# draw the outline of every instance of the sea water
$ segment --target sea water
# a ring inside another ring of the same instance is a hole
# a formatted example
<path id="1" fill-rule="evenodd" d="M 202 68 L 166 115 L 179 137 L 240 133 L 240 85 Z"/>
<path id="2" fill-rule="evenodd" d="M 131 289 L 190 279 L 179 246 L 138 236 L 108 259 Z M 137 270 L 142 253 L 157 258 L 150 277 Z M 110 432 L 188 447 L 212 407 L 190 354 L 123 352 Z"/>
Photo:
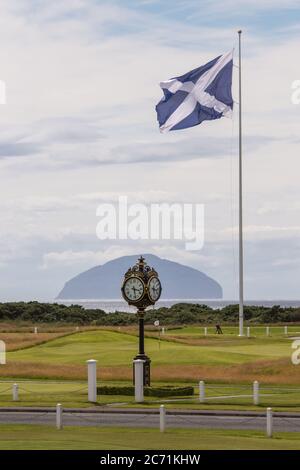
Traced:
<path id="1" fill-rule="evenodd" d="M 128 305 L 123 299 L 108 299 L 104 300 L 96 299 L 92 300 L 88 299 L 68 299 L 66 300 L 60 299 L 55 301 L 68 306 L 73 304 L 80 305 L 87 309 L 101 309 L 108 313 L 119 311 L 126 312 L 136 312 L 136 308 L 128 306 Z M 238 304 L 238 300 L 229 300 L 217 299 L 213 300 L 197 299 L 174 299 L 170 300 L 166 299 L 162 299 L 153 307 L 149 307 L 148 310 L 164 307 L 170 307 L 177 303 L 183 303 L 204 304 L 214 309 L 222 308 L 228 305 Z M 249 300 L 244 302 L 244 305 L 272 307 L 274 305 L 279 305 L 282 307 L 300 307 L 300 300 Z"/>

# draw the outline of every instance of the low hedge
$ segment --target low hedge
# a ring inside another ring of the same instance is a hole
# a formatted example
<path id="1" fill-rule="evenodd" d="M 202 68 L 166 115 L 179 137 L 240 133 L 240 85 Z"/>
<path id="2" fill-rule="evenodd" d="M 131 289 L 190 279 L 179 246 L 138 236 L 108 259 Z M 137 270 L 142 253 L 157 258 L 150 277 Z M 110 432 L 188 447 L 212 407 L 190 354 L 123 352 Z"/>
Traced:
<path id="1" fill-rule="evenodd" d="M 194 390 L 193 387 L 180 387 L 167 386 L 163 387 L 144 387 L 144 396 L 164 397 L 177 396 L 190 396 L 194 394 Z M 134 396 L 134 386 L 101 386 L 97 388 L 97 395 L 121 395 Z"/>

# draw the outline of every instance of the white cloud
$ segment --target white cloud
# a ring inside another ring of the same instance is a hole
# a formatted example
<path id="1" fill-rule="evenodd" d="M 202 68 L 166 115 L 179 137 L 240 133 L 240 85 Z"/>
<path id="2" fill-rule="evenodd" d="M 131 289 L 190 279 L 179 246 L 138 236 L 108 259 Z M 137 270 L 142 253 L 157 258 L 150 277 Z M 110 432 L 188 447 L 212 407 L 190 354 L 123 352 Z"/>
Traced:
<path id="1" fill-rule="evenodd" d="M 226 292 L 235 293 L 234 283 L 228 280 L 227 266 L 232 266 L 232 239 L 236 241 L 237 205 L 237 109 L 233 122 L 226 120 L 204 124 L 198 128 L 163 136 L 158 133 L 154 107 L 161 95 L 158 82 L 196 66 L 232 47 L 237 36 L 227 18 L 240 8 L 241 1 L 227 0 L 220 2 L 171 2 L 176 15 L 149 13 L 150 9 L 128 8 L 124 2 L 118 3 L 75 0 L 55 3 L 3 0 L 0 20 L 1 60 L 1 79 L 6 80 L 8 104 L 1 107 L 0 167 L 1 175 L 0 202 L 3 240 L 2 272 L 9 267 L 8 255 L 19 261 L 25 255 L 28 270 L 43 266 L 43 273 L 54 273 L 52 281 L 117 256 L 136 252 L 136 248 L 118 241 L 109 248 L 97 247 L 95 210 L 98 202 L 115 201 L 121 193 L 136 202 L 197 202 L 206 204 L 206 244 L 203 252 L 196 254 L 187 253 L 177 244 L 147 244 L 147 251 L 210 271 L 226 288 Z M 264 241 L 281 243 L 283 260 L 295 259 L 296 246 L 292 242 L 298 239 L 299 184 L 298 127 L 300 107 L 290 104 L 291 82 L 299 78 L 297 61 L 299 37 L 298 30 L 293 27 L 293 35 L 278 35 L 270 29 L 268 42 L 250 23 L 243 36 L 244 158 L 244 211 L 246 244 L 255 242 L 259 248 L 254 257 L 258 263 L 265 251 Z M 242 3 L 250 14 L 282 8 L 282 2 L 264 0 L 259 3 L 248 0 Z M 211 22 L 195 26 L 185 19 L 192 10 L 196 16 L 200 13 Z M 32 280 L 32 286 L 42 278 L 39 271 Z M 237 98 L 237 72 L 235 68 L 234 93 Z M 285 2 L 285 8 L 294 8 L 295 1 Z M 272 282 L 266 277 L 266 286 L 272 291 Z M 266 263 L 274 261 L 269 251 Z M 50 289 L 48 277 L 44 289 Z M 216 17 L 224 21 L 213 24 Z"/>
<path id="2" fill-rule="evenodd" d="M 106 262 L 123 255 L 123 247 L 119 246 L 114 246 L 105 250 L 96 252 L 88 250 L 84 251 L 77 251 L 69 250 L 61 252 L 51 252 L 44 254 L 43 259 L 42 269 L 47 269 L 52 268 L 56 266 L 76 266 L 80 265 L 80 269 L 84 269 L 83 267 L 84 265 L 86 269 L 92 266 L 99 264 L 103 264 Z M 129 248 L 126 254 L 135 254 L 136 250 L 132 247 L 131 249 Z"/>

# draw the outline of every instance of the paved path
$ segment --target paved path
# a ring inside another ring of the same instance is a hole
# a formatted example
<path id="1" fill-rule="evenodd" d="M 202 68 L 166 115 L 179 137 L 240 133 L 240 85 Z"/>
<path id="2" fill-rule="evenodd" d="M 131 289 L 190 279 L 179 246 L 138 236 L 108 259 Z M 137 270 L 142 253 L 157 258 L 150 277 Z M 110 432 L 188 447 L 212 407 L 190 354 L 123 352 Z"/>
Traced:
<path id="1" fill-rule="evenodd" d="M 167 427 L 198 428 L 231 429 L 265 430 L 266 426 L 266 420 L 265 413 L 247 412 L 220 412 L 216 411 L 206 412 L 197 412 L 181 410 L 171 411 L 167 411 Z M 111 410 L 107 409 L 103 410 L 71 409 L 73 410 L 65 410 L 63 416 L 64 425 L 81 426 L 109 426 L 150 427 L 159 428 L 159 416 L 157 410 L 128 410 L 117 409 Z M 0 424 L 42 424 L 55 425 L 55 412 L 53 408 L 44 409 L 38 408 L 30 410 L 20 409 L 11 410 L 0 410 Z M 300 415 L 289 413 L 278 413 L 274 415 L 274 431 L 283 431 L 300 432 Z"/>

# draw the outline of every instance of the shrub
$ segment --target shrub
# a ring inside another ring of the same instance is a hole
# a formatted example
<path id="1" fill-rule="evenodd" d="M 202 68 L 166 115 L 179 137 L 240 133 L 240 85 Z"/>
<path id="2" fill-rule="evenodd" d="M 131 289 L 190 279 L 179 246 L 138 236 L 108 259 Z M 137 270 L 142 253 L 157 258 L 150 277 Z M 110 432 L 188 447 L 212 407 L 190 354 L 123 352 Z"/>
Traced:
<path id="1" fill-rule="evenodd" d="M 194 390 L 193 387 L 177 387 L 168 386 L 164 387 L 144 387 L 144 395 L 147 396 L 161 397 L 180 396 L 190 396 L 194 394 Z M 119 395 L 134 396 L 134 386 L 101 386 L 97 388 L 97 395 Z"/>

